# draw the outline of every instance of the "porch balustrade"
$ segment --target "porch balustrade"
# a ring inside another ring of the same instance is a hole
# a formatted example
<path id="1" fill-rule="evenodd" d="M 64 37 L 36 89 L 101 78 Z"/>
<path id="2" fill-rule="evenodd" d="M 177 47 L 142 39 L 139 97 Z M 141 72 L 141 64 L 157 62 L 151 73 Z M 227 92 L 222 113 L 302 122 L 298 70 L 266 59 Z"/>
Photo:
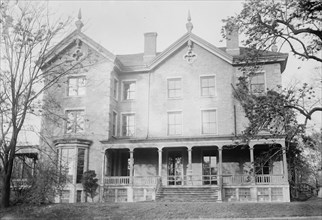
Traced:
<path id="1" fill-rule="evenodd" d="M 223 175 L 223 184 L 226 185 L 236 185 L 245 184 L 245 185 L 249 184 L 254 183 L 254 177 L 251 175 L 225 175 L 227 174 Z M 255 175 L 255 183 L 256 185 L 275 184 L 282 184 L 287 182 L 283 174 L 277 175 L 278 174 L 270 175 L 266 174 L 268 175 Z"/>
<path id="2" fill-rule="evenodd" d="M 237 185 L 246 184 L 244 185 L 256 183 L 256 185 L 275 184 L 283 184 L 287 182 L 283 174 L 277 175 L 255 175 L 255 182 L 254 181 L 254 176 L 250 175 L 235 175 L 224 174 L 222 177 L 223 185 Z M 185 185 L 193 186 L 208 185 L 218 185 L 219 175 L 181 175 L 179 176 L 171 175 L 166 177 L 167 184 L 168 186 Z M 104 184 L 110 186 L 126 186 L 130 185 L 139 186 L 154 186 L 158 185 L 158 181 L 160 180 L 160 176 L 132 176 L 134 177 L 126 176 L 114 176 L 110 177 L 104 177 Z"/>
<path id="3" fill-rule="evenodd" d="M 159 177 L 157 176 L 132 176 L 134 177 L 126 176 L 112 176 L 108 177 L 105 177 L 104 180 L 104 185 L 114 186 L 118 186 L 122 185 L 126 186 L 127 185 L 146 186 L 152 186 L 157 185 L 157 184 Z"/>
<path id="4" fill-rule="evenodd" d="M 286 183 L 287 181 L 287 180 L 284 175 L 280 174 L 282 175 L 257 175 L 255 176 L 256 184 L 279 184 Z"/>
<path id="5" fill-rule="evenodd" d="M 216 175 L 182 175 L 178 176 L 172 175 L 168 176 L 167 177 L 167 185 L 187 185 L 191 186 L 196 185 L 196 186 L 205 185 L 216 185 L 218 184 L 217 179 L 218 176 Z"/>

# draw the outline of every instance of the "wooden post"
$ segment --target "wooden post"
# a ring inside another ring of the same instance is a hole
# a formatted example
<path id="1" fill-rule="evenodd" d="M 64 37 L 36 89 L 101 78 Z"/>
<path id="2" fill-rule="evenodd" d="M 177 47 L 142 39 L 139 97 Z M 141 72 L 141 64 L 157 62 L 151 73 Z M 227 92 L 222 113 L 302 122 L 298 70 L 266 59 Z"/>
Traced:
<path id="1" fill-rule="evenodd" d="M 158 176 L 161 177 L 162 175 L 162 149 L 158 149 Z"/>
<path id="2" fill-rule="evenodd" d="M 218 202 L 222 202 L 223 198 L 222 194 L 223 192 L 223 185 L 222 168 L 222 150 L 223 146 L 218 146 L 219 167 L 218 172 L 218 177 L 219 175 L 218 182 L 219 187 L 218 196 Z"/>
<path id="3" fill-rule="evenodd" d="M 188 147 L 188 168 L 187 177 L 188 177 L 190 181 L 189 181 L 191 185 L 193 185 L 192 180 L 192 148 L 190 147 Z"/>
<path id="4" fill-rule="evenodd" d="M 251 175 L 253 179 L 253 185 L 257 184 L 256 183 L 255 169 L 254 158 L 254 144 L 251 144 L 249 145 L 250 155 L 251 169 L 253 170 L 251 174 Z"/>
<path id="5" fill-rule="evenodd" d="M 288 175 L 287 160 L 286 153 L 286 149 L 283 143 L 282 147 L 283 157 L 283 172 L 285 181 L 288 183 Z"/>

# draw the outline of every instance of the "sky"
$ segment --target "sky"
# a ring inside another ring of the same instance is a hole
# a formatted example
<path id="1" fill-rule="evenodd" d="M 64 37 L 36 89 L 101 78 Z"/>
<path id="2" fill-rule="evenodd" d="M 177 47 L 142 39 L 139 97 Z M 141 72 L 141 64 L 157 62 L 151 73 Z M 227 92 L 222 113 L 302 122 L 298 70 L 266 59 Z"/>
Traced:
<path id="1" fill-rule="evenodd" d="M 194 27 L 192 32 L 205 40 L 218 47 L 225 46 L 225 42 L 221 35 L 222 19 L 238 14 L 242 8 L 242 1 L 238 0 L 214 1 L 216 0 L 208 1 L 91 1 L 87 0 L 79 1 L 59 1 L 49 0 L 47 3 L 51 14 L 56 18 L 63 18 L 71 17 L 75 22 L 80 8 L 84 25 L 82 31 L 88 36 L 114 54 L 120 54 L 139 53 L 143 52 L 144 33 L 149 32 L 157 32 L 157 50 L 162 51 L 179 38 L 186 33 L 186 27 L 188 11 L 190 10 L 192 22 Z M 290 54 L 287 67 L 282 75 L 283 85 L 286 87 L 295 83 L 307 82 L 311 82 L 320 75 L 321 78 L 321 64 L 312 61 L 306 62 L 301 61 Z M 321 113 L 316 113 L 311 124 L 315 129 L 322 127 Z M 66 35 L 76 28 L 72 23 L 70 29 L 66 30 Z M 285 50 L 281 52 L 290 52 Z M 317 65 L 320 69 L 316 69 Z"/>

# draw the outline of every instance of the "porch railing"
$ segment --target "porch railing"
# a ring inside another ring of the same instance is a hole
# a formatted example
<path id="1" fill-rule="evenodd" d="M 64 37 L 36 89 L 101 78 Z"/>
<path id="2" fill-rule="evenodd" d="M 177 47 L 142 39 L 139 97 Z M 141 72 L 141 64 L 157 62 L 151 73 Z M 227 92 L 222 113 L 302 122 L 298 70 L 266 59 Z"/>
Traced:
<path id="1" fill-rule="evenodd" d="M 239 175 L 223 174 L 222 179 L 223 185 L 243 185 L 254 184 L 258 185 L 273 184 L 283 184 L 288 183 L 283 174 L 277 175 L 254 175 L 256 176 L 248 175 Z M 219 185 L 219 175 L 182 175 L 178 176 L 172 175 L 166 177 L 166 184 L 169 186 L 173 186 L 188 185 L 192 186 L 207 185 Z M 156 186 L 161 177 L 157 176 L 132 176 L 134 177 L 126 176 L 114 176 L 110 177 L 104 177 L 104 185 L 111 186 L 126 186 L 130 185 L 139 186 Z"/>
<path id="2" fill-rule="evenodd" d="M 282 174 L 280 175 L 257 175 L 255 176 L 256 184 L 280 184 L 287 183 L 287 180 L 286 180 L 284 175 Z"/>
<path id="3" fill-rule="evenodd" d="M 217 185 L 218 183 L 218 176 L 216 175 L 176 175 L 171 175 L 167 176 L 167 185 L 174 185 L 172 186 L 179 185 L 192 185 L 190 186 L 197 185 Z"/>
<path id="4" fill-rule="evenodd" d="M 121 186 L 131 185 L 140 186 L 153 186 L 157 184 L 159 176 L 131 176 L 133 177 L 127 176 L 110 176 L 104 178 L 104 185 L 115 186 Z"/>
<path id="5" fill-rule="evenodd" d="M 255 183 L 256 185 L 275 184 L 283 184 L 287 182 L 283 174 L 277 175 L 279 174 L 255 175 L 256 176 L 248 175 L 228 175 L 224 174 L 223 177 L 223 184 L 226 185 L 231 185 L 250 184 Z"/>

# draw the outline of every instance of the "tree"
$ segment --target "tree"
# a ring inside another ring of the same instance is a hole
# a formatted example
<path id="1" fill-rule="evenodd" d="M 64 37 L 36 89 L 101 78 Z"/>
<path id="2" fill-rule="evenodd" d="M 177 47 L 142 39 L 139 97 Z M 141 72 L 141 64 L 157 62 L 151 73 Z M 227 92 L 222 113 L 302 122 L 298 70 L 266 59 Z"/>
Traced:
<path id="1" fill-rule="evenodd" d="M 236 16 L 224 20 L 226 24 L 225 29 L 230 31 L 237 26 L 246 36 L 245 45 L 251 48 L 267 51 L 270 47 L 274 51 L 278 51 L 278 45 L 281 47 L 288 45 L 291 51 L 297 56 L 304 59 L 312 59 L 322 63 L 321 53 L 322 43 L 322 2 L 319 0 L 284 0 L 280 1 L 270 0 L 248 0 L 243 6 L 242 11 Z"/>
<path id="2" fill-rule="evenodd" d="M 94 170 L 89 170 L 85 172 L 84 173 L 82 178 L 82 182 L 83 188 L 86 194 L 86 197 L 89 196 L 91 197 L 92 201 L 97 193 L 96 191 L 99 185 L 98 184 L 98 179 L 96 178 L 96 174 Z"/>
<path id="3" fill-rule="evenodd" d="M 62 22 L 58 21 L 50 22 L 50 17 L 44 4 L 35 2 L 20 2 L 2 1 L 0 7 L 0 23 L 2 32 L 0 39 L 1 60 L 0 71 L 0 174 L 2 191 L 1 207 L 8 207 L 10 198 L 10 184 L 15 155 L 17 148 L 17 139 L 28 115 L 32 114 L 41 115 L 42 104 L 40 97 L 46 90 L 56 83 L 58 79 L 67 74 L 72 70 L 79 68 L 79 62 L 72 62 L 68 60 L 63 60 L 50 67 L 45 66 L 47 55 L 52 47 L 52 45 L 69 23 L 69 18 Z"/>

